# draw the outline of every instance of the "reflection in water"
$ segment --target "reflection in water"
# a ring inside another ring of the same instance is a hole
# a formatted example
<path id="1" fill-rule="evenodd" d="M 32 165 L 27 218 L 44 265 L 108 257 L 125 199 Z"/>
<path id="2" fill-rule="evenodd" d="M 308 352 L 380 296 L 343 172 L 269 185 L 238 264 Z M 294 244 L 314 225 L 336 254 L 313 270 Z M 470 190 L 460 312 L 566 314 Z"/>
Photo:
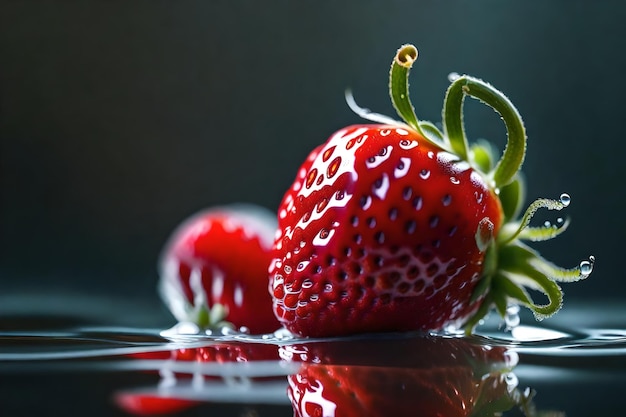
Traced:
<path id="1" fill-rule="evenodd" d="M 155 415 L 167 412 L 176 414 L 241 416 L 242 410 L 261 416 L 300 416 L 349 415 L 383 415 L 438 415 L 488 416 L 504 410 L 505 417 L 563 415 L 533 412 L 525 386 L 530 386 L 540 393 L 533 399 L 539 409 L 552 408 L 566 410 L 568 417 L 596 415 L 623 415 L 623 388 L 626 381 L 626 329 L 623 322 L 624 306 L 603 306 L 565 310 L 549 322 L 535 323 L 531 317 L 520 317 L 523 324 L 505 332 L 500 321 L 490 320 L 478 328 L 480 335 L 469 337 L 402 335 L 380 335 L 328 340 L 296 340 L 285 334 L 256 336 L 234 333 L 199 335 L 179 327 L 166 331 L 136 327 L 88 326 L 84 321 L 68 320 L 66 316 L 4 315 L 0 321 L 11 326 L 0 326 L 0 406 L 2 415 L 74 415 L 70 407 L 83 410 L 83 415 Z M 39 401 L 29 401 L 34 394 Z"/>
<path id="2" fill-rule="evenodd" d="M 504 348 L 489 345 L 479 338 L 471 340 L 455 337 L 408 335 L 382 335 L 375 338 L 357 338 L 277 344 L 270 343 L 214 342 L 202 347 L 184 348 L 168 351 L 131 354 L 133 361 L 148 361 L 159 366 L 160 383 L 152 387 L 118 392 L 115 396 L 116 404 L 126 411 L 138 415 L 151 415 L 182 410 L 208 402 L 263 404 L 278 404 L 291 402 L 296 417 L 385 416 L 494 416 L 518 406 L 529 416 L 534 415 L 530 403 L 530 394 L 517 389 L 517 379 L 511 371 L 518 361 L 517 354 Z"/>
<path id="3" fill-rule="evenodd" d="M 297 373 L 289 376 L 289 394 L 296 416 L 406 416 L 410 415 L 431 416 L 494 416 L 517 405 L 524 405 L 525 397 L 516 389 L 517 380 L 510 371 L 517 363 L 517 355 L 503 348 L 472 344 L 461 338 L 429 337 L 412 337 L 408 338 L 351 340 L 294 345 L 281 348 L 286 357 L 303 360 L 303 365 Z"/>

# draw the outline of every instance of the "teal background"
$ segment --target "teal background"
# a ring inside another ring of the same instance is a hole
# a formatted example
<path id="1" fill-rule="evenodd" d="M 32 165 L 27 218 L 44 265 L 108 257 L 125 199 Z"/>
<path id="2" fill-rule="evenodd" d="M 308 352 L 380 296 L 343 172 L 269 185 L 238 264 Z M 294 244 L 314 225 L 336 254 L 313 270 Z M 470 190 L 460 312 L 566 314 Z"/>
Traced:
<path id="1" fill-rule="evenodd" d="M 626 16 L 622 1 L 425 1 L 305 1 L 132 1 L 32 2 L 0 1 L 0 294 L 28 291 L 66 291 L 156 298 L 156 260 L 166 237 L 181 220 L 206 207 L 234 202 L 251 202 L 275 210 L 305 154 L 339 128 L 360 121 L 345 105 L 343 93 L 349 86 L 361 105 L 393 116 L 387 93 L 387 69 L 397 47 L 407 41 L 417 45 L 421 53 L 411 79 L 411 90 L 418 117 L 439 122 L 448 73 L 455 71 L 486 79 L 509 96 L 524 117 L 530 139 L 525 167 L 531 199 L 571 193 L 572 228 L 560 239 L 535 246 L 558 264 L 572 266 L 593 253 L 598 265 L 590 281 L 566 286 L 567 300 L 622 296 L 625 287 L 621 278 L 622 238 L 624 231 L 623 154 Z M 466 104 L 466 121 L 471 137 L 484 137 L 504 147 L 504 130 L 497 116 L 476 102 Z"/>
<path id="2" fill-rule="evenodd" d="M 596 269 L 588 281 L 564 286 L 569 313 L 590 301 L 601 307 L 607 299 L 626 300 L 623 274 L 624 198 L 626 2 L 620 1 L 395 0 L 383 1 L 250 1 L 237 0 L 185 1 L 0 1 L 0 327 L 21 324 L 2 320 L 3 314 L 16 308 L 40 317 L 55 311 L 49 326 L 73 325 L 62 318 L 81 316 L 88 324 L 97 317 L 136 327 L 173 324 L 156 294 L 158 254 L 171 231 L 186 217 L 207 207 L 235 202 L 256 203 L 274 211 L 307 153 L 340 127 L 361 121 L 344 104 L 344 89 L 351 88 L 360 105 L 393 116 L 387 93 L 387 73 L 394 52 L 402 43 L 416 43 L 421 53 L 411 77 L 411 92 L 419 118 L 439 122 L 448 73 L 455 71 L 483 78 L 507 94 L 523 115 L 529 137 L 525 171 L 529 185 L 528 198 L 557 197 L 563 192 L 571 194 L 571 229 L 557 240 L 534 246 L 551 260 L 572 267 L 592 253 L 597 258 Z M 107 395 L 123 382 L 120 375 L 32 374 L 0 378 L 0 408 L 11 415 L 117 415 Z M 539 403 L 543 408 L 566 409 L 569 417 L 623 411 L 617 384 L 609 378 L 600 384 L 539 384 Z M 472 138 L 486 138 L 503 148 L 505 132 L 496 114 L 472 100 L 466 104 L 466 126 Z M 258 415 L 292 415 L 287 408 L 260 407 Z M 236 415 L 232 408 L 216 408 L 220 415 Z M 593 398 L 616 399 L 599 404 Z"/>

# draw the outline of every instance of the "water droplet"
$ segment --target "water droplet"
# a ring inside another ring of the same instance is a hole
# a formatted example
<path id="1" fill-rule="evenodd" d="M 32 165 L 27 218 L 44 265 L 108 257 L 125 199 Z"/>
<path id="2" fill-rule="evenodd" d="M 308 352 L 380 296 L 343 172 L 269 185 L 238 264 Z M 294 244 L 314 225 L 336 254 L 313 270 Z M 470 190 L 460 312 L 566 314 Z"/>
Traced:
<path id="1" fill-rule="evenodd" d="M 323 162 L 326 162 L 332 155 L 335 149 L 335 146 L 333 146 L 323 152 L 322 158 Z"/>
<path id="2" fill-rule="evenodd" d="M 581 275 L 585 277 L 589 276 L 593 270 L 593 267 L 595 262 L 595 258 L 594 256 L 590 256 L 588 261 L 582 261 L 579 266 Z"/>
<path id="3" fill-rule="evenodd" d="M 452 184 L 458 185 L 460 182 L 460 180 L 458 178 L 454 177 L 450 177 L 450 180 Z"/>
<path id="4" fill-rule="evenodd" d="M 571 197 L 566 193 L 562 193 L 559 199 L 563 206 L 568 207 L 571 202 Z"/>
<path id="5" fill-rule="evenodd" d="M 459 73 L 456 72 L 452 72 L 448 74 L 448 81 L 452 83 L 453 82 L 460 78 L 460 77 Z"/>
<path id="6" fill-rule="evenodd" d="M 316 294 L 314 294 L 310 296 L 309 300 L 312 302 L 314 302 L 318 300 L 319 298 L 320 297 Z"/>
<path id="7" fill-rule="evenodd" d="M 341 164 L 342 160 L 340 156 L 338 156 L 330 163 L 327 169 L 327 176 L 328 178 L 332 178 L 338 171 Z"/>
<path id="8" fill-rule="evenodd" d="M 278 340 L 289 340 L 294 338 L 295 336 L 285 328 L 283 327 L 274 332 L 274 337 Z"/>
<path id="9" fill-rule="evenodd" d="M 413 140 L 414 141 L 410 141 L 408 140 L 404 139 L 399 142 L 400 148 L 407 150 L 411 149 L 418 146 L 418 142 Z"/>
<path id="10" fill-rule="evenodd" d="M 302 288 L 307 289 L 312 287 L 313 286 L 313 282 L 309 279 L 305 279 L 302 283 Z"/>
<path id="11" fill-rule="evenodd" d="M 397 134 L 405 136 L 409 134 L 409 132 L 407 130 L 399 128 L 397 128 L 396 131 Z"/>
<path id="12" fill-rule="evenodd" d="M 309 173 L 305 184 L 306 188 L 310 188 L 313 184 L 314 181 L 317 176 L 317 169 L 315 168 L 313 168 Z"/>
<path id="13" fill-rule="evenodd" d="M 315 246 L 325 246 L 335 233 L 335 229 L 327 230 L 329 229 L 324 228 L 320 230 L 320 231 L 314 238 L 312 244 Z"/>
<path id="14" fill-rule="evenodd" d="M 411 164 L 411 160 L 410 159 L 405 157 L 401 157 L 399 162 L 396 167 L 394 171 L 394 177 L 397 178 L 401 178 L 405 176 L 408 172 Z"/>
<path id="15" fill-rule="evenodd" d="M 548 228 L 552 226 L 551 222 L 546 220 L 544 223 L 544 227 Z"/>
<path id="16" fill-rule="evenodd" d="M 504 320 L 507 330 L 510 330 L 516 327 L 520 324 L 520 320 L 519 313 L 520 309 L 519 305 L 514 304 L 507 307 L 505 315 Z"/>

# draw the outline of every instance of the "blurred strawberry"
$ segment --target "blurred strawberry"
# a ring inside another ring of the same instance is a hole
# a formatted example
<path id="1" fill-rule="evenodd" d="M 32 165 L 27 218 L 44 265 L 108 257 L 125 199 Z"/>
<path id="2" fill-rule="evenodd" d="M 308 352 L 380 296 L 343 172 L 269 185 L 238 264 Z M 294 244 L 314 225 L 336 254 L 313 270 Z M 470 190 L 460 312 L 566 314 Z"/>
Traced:
<path id="1" fill-rule="evenodd" d="M 203 368 L 202 364 L 215 363 L 220 364 L 279 360 L 278 347 L 272 344 L 256 343 L 243 343 L 232 342 L 211 344 L 201 347 L 159 351 L 135 353 L 129 356 L 135 360 L 149 360 L 162 361 L 162 367 L 154 370 L 159 372 L 161 377 L 169 379 L 167 385 L 188 384 L 195 378 L 196 381 L 223 379 L 219 371 L 214 368 L 209 370 Z M 114 401 L 119 408 L 133 415 L 140 416 L 150 416 L 173 414 L 203 403 L 201 400 L 176 397 L 171 391 L 152 388 L 148 389 L 123 391 L 114 395 Z M 276 379 L 285 380 L 283 374 L 253 377 L 249 379 L 259 382 L 270 379 Z M 198 366 L 176 366 L 181 364 L 188 365 L 193 362 Z M 202 390 L 202 385 L 194 385 L 195 389 Z"/>
<path id="2" fill-rule="evenodd" d="M 160 283 L 160 294 L 174 316 L 180 321 L 193 322 L 201 328 L 217 328 L 228 325 L 237 329 L 244 327 L 254 334 L 273 332 L 280 327 L 272 311 L 272 302 L 267 290 L 267 273 L 271 257 L 270 251 L 276 228 L 275 215 L 265 209 L 250 205 L 235 205 L 213 208 L 193 216 L 176 229 L 164 249 L 159 263 Z"/>
<path id="3" fill-rule="evenodd" d="M 297 417 L 396 416 L 418 415 L 423 417 L 494 416 L 513 407 L 518 402 L 517 393 L 512 388 L 507 375 L 517 361 L 516 356 L 507 352 L 505 348 L 476 345 L 460 338 L 410 338 L 333 341 L 283 347 L 281 352 L 284 358 L 304 362 L 299 372 L 289 377 L 288 393 Z"/>
<path id="4" fill-rule="evenodd" d="M 130 414 L 137 416 L 152 416 L 174 414 L 190 408 L 198 404 L 198 401 L 189 400 L 168 396 L 161 396 L 157 393 L 149 392 L 150 393 L 132 392 L 122 392 L 114 395 L 114 401 L 119 408 Z"/>

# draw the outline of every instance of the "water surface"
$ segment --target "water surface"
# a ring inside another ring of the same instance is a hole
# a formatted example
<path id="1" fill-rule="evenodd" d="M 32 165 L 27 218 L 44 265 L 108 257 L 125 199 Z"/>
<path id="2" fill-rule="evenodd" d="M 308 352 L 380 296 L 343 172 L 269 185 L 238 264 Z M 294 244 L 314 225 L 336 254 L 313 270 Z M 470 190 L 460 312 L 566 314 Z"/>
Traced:
<path id="1" fill-rule="evenodd" d="M 295 408 L 302 416 L 313 410 L 324 410 L 323 415 L 351 415 L 365 402 L 371 415 L 376 415 L 377 407 L 409 415 L 435 415 L 436 411 L 452 415 L 491 415 L 493 403 L 507 416 L 536 415 L 592 416 L 606 414 L 623 415 L 622 394 L 626 384 L 626 308 L 617 303 L 569 304 L 554 318 L 538 323 L 529 315 L 511 316 L 507 326 L 495 318 L 488 319 L 472 337 L 412 334 L 375 335 L 327 340 L 297 340 L 283 334 L 255 336 L 241 334 L 199 335 L 180 334 L 167 323 L 159 327 L 155 311 L 127 300 L 118 300 L 116 314 L 110 313 L 111 299 L 66 299 L 43 305 L 31 297 L 20 303 L 13 298 L 0 309 L 0 407 L 3 416 L 60 415 L 125 416 L 171 409 L 175 415 L 251 416 L 292 416 Z M 136 312 L 130 321 L 119 311 Z M 413 406 L 417 414 L 403 412 Z M 449 407 L 443 412 L 432 407 Z"/>

